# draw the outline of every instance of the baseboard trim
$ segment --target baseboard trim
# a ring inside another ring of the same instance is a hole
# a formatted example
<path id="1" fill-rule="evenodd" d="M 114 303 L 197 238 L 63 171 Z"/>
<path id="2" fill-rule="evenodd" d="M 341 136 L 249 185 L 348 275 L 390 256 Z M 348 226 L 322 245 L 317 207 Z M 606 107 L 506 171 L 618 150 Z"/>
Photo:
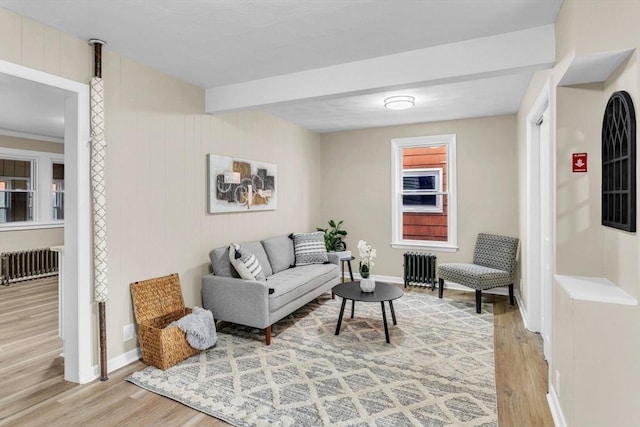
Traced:
<path id="1" fill-rule="evenodd" d="M 568 427 L 558 398 L 553 387 L 549 385 L 549 392 L 547 395 L 547 399 L 550 410 L 554 423 L 556 427 Z"/>
<path id="2" fill-rule="evenodd" d="M 526 309 L 526 307 L 522 300 L 521 294 L 520 294 L 519 290 L 517 290 L 514 292 L 519 309 L 523 323 L 524 327 L 528 330 L 532 332 L 537 332 L 531 330 L 528 323 L 528 315 Z"/>
<path id="3" fill-rule="evenodd" d="M 403 284 L 404 282 L 402 278 L 393 276 L 374 275 L 370 276 L 372 277 L 376 280 L 383 282 L 398 284 Z M 361 277 L 358 273 L 354 273 L 354 279 L 357 280 L 361 279 Z"/>
<path id="4" fill-rule="evenodd" d="M 107 362 L 107 369 L 108 373 L 113 372 L 121 368 L 137 361 L 141 359 L 142 355 L 139 347 L 136 348 L 113 358 L 109 359 Z M 94 365 L 94 380 L 100 377 L 100 365 Z"/>

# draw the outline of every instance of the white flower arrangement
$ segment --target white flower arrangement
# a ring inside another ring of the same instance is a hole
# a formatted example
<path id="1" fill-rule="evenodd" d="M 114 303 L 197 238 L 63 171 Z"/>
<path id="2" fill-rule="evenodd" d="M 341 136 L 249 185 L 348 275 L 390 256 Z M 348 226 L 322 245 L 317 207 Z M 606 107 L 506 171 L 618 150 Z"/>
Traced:
<path id="1" fill-rule="evenodd" d="M 362 261 L 360 261 L 360 275 L 364 278 L 368 278 L 371 270 L 376 264 L 372 261 L 376 256 L 376 249 L 373 249 L 371 245 L 367 244 L 367 242 L 363 240 L 359 240 L 357 247 Z"/>

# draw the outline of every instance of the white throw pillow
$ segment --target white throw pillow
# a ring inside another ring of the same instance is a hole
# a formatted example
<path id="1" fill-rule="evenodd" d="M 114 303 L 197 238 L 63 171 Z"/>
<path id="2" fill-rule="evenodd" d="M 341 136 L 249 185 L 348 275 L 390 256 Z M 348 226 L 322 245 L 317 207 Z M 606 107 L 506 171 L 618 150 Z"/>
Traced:
<path id="1" fill-rule="evenodd" d="M 254 254 L 237 244 L 233 243 L 229 247 L 229 260 L 240 276 L 241 278 L 249 280 L 255 280 L 266 281 L 266 278 L 263 272 L 262 266 Z"/>

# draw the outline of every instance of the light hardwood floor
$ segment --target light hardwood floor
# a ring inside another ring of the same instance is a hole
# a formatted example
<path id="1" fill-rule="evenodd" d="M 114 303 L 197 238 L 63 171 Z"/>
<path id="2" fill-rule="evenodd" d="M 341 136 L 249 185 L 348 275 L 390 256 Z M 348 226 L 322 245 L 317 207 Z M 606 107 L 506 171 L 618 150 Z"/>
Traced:
<path id="1" fill-rule="evenodd" d="M 61 343 L 57 335 L 57 282 L 54 278 L 31 281 L 0 288 L 0 425 L 25 426 L 227 426 L 226 423 L 123 381 L 129 374 L 143 368 L 142 362 L 136 362 L 110 374 L 107 382 L 96 381 L 85 385 L 74 385 L 63 380 L 61 352 Z M 510 307 L 506 297 L 486 295 L 482 301 L 494 303 L 496 378 L 499 423 L 500 427 L 545 427 L 554 425 L 546 401 L 547 384 L 546 367 L 542 354 L 541 336 L 525 330 L 517 307 Z M 445 291 L 445 297 L 474 301 L 474 292 Z M 432 292 L 410 287 L 407 292 Z"/>

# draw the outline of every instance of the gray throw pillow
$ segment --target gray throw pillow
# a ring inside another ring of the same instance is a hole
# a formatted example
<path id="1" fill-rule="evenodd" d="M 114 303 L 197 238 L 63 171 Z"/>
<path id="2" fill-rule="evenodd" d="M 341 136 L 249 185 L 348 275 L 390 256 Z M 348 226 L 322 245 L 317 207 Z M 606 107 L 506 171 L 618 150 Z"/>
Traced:
<path id="1" fill-rule="evenodd" d="M 254 254 L 237 244 L 233 243 L 229 247 L 229 259 L 241 278 L 249 280 L 258 280 L 265 281 L 266 279 L 260 263 Z"/>
<path id="2" fill-rule="evenodd" d="M 240 277 L 230 262 L 229 255 L 229 250 L 228 246 L 213 249 L 209 255 L 211 261 L 213 273 L 217 276 L 230 277 L 239 278 Z"/>
<path id="3" fill-rule="evenodd" d="M 293 240 L 287 235 L 280 236 L 269 238 L 262 241 L 262 244 L 267 255 L 274 274 L 289 268 L 295 264 L 295 257 Z"/>
<path id="4" fill-rule="evenodd" d="M 295 265 L 297 266 L 315 264 L 323 264 L 328 262 L 328 258 L 324 238 L 324 232 L 318 231 L 319 232 L 305 233 L 294 233 L 293 235 L 295 256 Z"/>

